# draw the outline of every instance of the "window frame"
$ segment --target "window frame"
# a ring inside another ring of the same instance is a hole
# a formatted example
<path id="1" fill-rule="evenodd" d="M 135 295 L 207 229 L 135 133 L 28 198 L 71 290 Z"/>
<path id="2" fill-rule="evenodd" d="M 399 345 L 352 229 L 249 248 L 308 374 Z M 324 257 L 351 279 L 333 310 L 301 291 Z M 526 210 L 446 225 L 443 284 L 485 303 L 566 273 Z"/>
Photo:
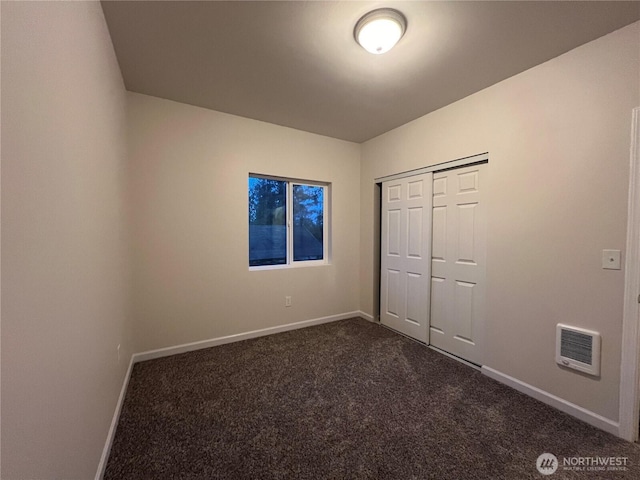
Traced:
<path id="1" fill-rule="evenodd" d="M 286 197 L 285 201 L 286 209 L 286 217 L 285 221 L 286 229 L 286 261 L 284 264 L 266 265 L 249 265 L 249 270 L 271 270 L 293 268 L 312 267 L 329 265 L 330 239 L 330 203 L 329 199 L 331 192 L 331 184 L 328 182 L 316 181 L 253 173 L 249 172 L 247 179 L 258 178 L 286 182 Z M 294 260 L 293 223 L 293 194 L 294 186 L 303 186 L 318 187 L 323 189 L 323 196 L 322 208 L 323 214 L 323 238 L 322 242 L 323 252 L 323 258 L 319 260 Z M 247 236 L 250 245 L 250 234 L 249 223 L 246 224 L 248 229 Z M 247 202 L 249 202 L 248 191 L 247 192 Z"/>

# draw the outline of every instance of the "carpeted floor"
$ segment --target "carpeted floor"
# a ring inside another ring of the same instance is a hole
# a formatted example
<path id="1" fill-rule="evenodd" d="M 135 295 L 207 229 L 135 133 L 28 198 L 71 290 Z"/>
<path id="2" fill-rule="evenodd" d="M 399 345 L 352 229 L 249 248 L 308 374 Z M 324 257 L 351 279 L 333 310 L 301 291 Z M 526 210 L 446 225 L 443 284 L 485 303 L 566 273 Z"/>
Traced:
<path id="1" fill-rule="evenodd" d="M 361 319 L 352 319 L 135 364 L 104 479 L 451 479 L 640 479 L 640 446 L 626 442 L 583 423 L 492 380 L 473 369 L 381 327 Z M 566 471 L 562 466 L 564 457 L 626 457 L 627 471 Z M 554 453 L 562 464 L 554 474 L 544 477 L 536 469 L 536 459 L 544 452 Z"/>

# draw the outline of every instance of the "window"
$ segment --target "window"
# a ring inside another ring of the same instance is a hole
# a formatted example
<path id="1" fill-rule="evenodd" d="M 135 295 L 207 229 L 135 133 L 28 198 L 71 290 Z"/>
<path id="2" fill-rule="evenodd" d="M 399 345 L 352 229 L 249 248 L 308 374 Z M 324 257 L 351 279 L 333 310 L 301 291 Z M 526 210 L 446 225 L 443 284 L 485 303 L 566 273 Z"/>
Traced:
<path id="1" fill-rule="evenodd" d="M 328 185 L 324 184 L 250 174 L 248 183 L 249 225 L 249 267 L 323 264 L 327 263 L 327 247 L 328 243 L 327 228 L 327 200 Z"/>

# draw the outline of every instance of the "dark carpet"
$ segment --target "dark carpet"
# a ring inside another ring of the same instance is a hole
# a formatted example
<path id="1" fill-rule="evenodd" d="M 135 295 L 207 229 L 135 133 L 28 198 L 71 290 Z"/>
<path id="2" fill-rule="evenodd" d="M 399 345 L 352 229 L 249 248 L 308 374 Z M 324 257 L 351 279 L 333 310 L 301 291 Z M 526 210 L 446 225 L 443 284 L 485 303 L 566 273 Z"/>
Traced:
<path id="1" fill-rule="evenodd" d="M 607 434 L 505 386 L 464 365 L 378 325 L 359 319 L 351 319 L 135 364 L 104 478 L 109 479 L 488 479 L 640 479 L 640 447 Z M 595 467 L 581 471 L 563 470 L 563 457 L 625 457 L 626 471 L 604 471 Z M 556 472 L 546 477 L 535 468 L 539 454 L 551 452 L 562 462 Z"/>

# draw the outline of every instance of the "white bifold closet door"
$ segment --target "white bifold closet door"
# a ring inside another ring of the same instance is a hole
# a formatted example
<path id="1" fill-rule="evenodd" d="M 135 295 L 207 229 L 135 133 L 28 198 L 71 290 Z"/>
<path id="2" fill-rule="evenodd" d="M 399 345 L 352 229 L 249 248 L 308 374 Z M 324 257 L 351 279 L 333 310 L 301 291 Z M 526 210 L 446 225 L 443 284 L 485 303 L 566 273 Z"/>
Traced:
<path id="1" fill-rule="evenodd" d="M 429 310 L 431 253 L 432 173 L 427 173 L 382 183 L 381 234 L 381 322 L 385 325 L 425 343 L 429 343 Z"/>
<path id="2" fill-rule="evenodd" d="M 476 364 L 482 364 L 485 309 L 486 231 L 486 177 L 487 163 L 433 173 L 431 295 L 430 318 L 430 341 L 432 345 Z"/>

